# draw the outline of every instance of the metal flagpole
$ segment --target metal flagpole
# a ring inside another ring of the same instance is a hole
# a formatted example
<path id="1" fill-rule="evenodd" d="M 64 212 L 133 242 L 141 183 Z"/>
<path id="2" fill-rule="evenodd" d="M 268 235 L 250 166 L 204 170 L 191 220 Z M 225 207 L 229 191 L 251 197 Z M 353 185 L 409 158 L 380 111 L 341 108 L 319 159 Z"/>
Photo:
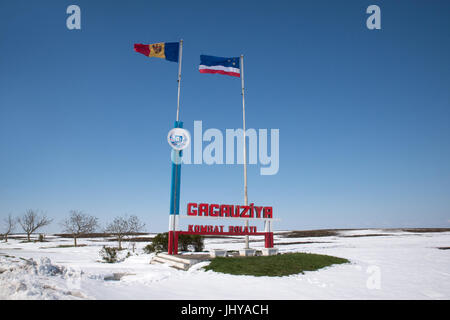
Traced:
<path id="1" fill-rule="evenodd" d="M 176 150 L 172 149 L 172 168 L 170 209 L 169 218 L 168 250 L 168 254 L 178 254 L 178 242 L 177 231 L 180 197 L 180 187 L 181 165 L 182 150 Z M 179 121 L 180 109 L 180 96 L 181 76 L 182 54 L 182 48 L 183 40 L 180 40 L 179 51 L 179 59 L 178 80 L 177 78 L 178 86 L 177 107 L 177 111 L 175 124 L 174 128 L 183 128 L 183 122 Z"/>
<path id="2" fill-rule="evenodd" d="M 246 136 L 245 113 L 245 106 L 244 83 L 244 56 L 242 55 L 241 54 L 240 59 L 241 77 L 242 95 L 243 117 L 243 142 L 244 154 L 243 152 L 244 160 L 244 203 L 247 207 L 248 206 L 247 183 L 247 159 Z M 245 237 L 245 249 L 249 249 L 249 237 L 247 234 Z M 245 226 L 248 227 L 249 223 L 248 219 L 245 222 Z"/>
<path id="3" fill-rule="evenodd" d="M 179 48 L 179 63 L 178 78 L 177 83 L 178 81 L 178 91 L 177 106 L 177 110 L 176 121 L 179 121 L 179 117 L 180 101 L 180 95 L 181 77 L 181 73 L 182 59 L 182 55 L 183 41 L 181 38 Z"/>

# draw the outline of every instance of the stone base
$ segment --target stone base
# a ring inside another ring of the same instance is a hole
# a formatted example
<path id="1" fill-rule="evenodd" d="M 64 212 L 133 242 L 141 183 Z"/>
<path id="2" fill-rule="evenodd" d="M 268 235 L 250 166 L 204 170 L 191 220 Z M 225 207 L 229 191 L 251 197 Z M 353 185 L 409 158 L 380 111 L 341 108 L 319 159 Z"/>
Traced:
<path id="1" fill-rule="evenodd" d="M 263 248 L 262 251 L 262 255 L 265 256 L 277 255 L 278 253 L 278 248 Z"/>
<path id="2" fill-rule="evenodd" d="M 256 252 L 256 250 L 254 249 L 240 249 L 239 251 L 239 255 L 242 256 L 255 256 Z"/>
<path id="3" fill-rule="evenodd" d="M 214 258 L 215 257 L 226 257 L 227 255 L 227 250 L 219 249 L 213 249 L 211 250 L 210 251 L 210 256 Z"/>

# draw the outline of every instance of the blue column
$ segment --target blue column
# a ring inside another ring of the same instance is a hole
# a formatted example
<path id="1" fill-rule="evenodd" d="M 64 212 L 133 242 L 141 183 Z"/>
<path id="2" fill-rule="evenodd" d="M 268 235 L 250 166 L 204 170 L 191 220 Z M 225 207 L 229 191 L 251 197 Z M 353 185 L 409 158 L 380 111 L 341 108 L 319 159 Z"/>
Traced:
<path id="1" fill-rule="evenodd" d="M 168 254 L 178 254 L 178 236 L 176 228 L 178 221 L 179 210 L 180 202 L 180 198 L 181 164 L 182 150 L 178 150 L 172 149 L 171 154 L 172 167 L 171 190 L 170 204 L 169 221 L 168 246 Z M 175 121 L 174 128 L 183 128 L 183 122 L 179 121 Z"/>
<path id="2" fill-rule="evenodd" d="M 172 157 L 171 155 L 172 163 L 172 170 L 171 189 L 170 210 L 169 214 L 173 214 L 177 215 L 179 214 L 180 194 L 180 186 L 181 166 L 181 162 L 182 150 L 178 150 L 172 149 Z M 175 128 L 183 128 L 183 122 L 179 121 L 175 121 Z"/>

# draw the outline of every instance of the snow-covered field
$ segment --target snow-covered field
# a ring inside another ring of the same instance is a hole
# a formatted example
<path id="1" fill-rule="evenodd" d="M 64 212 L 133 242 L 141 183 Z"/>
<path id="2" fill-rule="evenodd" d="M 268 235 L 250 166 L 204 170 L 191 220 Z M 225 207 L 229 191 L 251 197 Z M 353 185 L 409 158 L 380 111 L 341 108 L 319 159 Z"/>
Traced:
<path id="1" fill-rule="evenodd" d="M 203 262 L 186 271 L 177 270 L 164 265 L 149 265 L 152 255 L 142 253 L 142 248 L 148 243 L 138 242 L 136 253 L 119 263 L 109 264 L 101 262 L 99 252 L 102 246 L 117 244 L 101 238 L 78 240 L 84 247 L 57 248 L 58 245 L 71 245 L 73 240 L 51 236 L 47 237 L 48 242 L 25 243 L 20 239 L 9 239 L 8 243 L 0 242 L 0 299 L 450 299 L 450 250 L 437 249 L 450 246 L 450 232 L 432 233 L 415 233 L 391 230 L 370 230 L 340 231 L 339 236 L 302 238 L 283 238 L 281 232 L 275 235 L 275 243 L 283 243 L 278 246 L 280 252 L 307 252 L 332 255 L 349 259 L 351 263 L 329 267 L 317 271 L 283 277 L 268 277 L 236 276 L 205 271 L 201 268 L 209 262 Z M 206 239 L 205 244 L 206 250 L 213 248 L 239 249 L 243 247 L 243 240 L 229 239 Z M 262 237 L 251 238 L 251 247 L 258 249 L 263 247 Z M 122 274 L 121 280 L 110 280 L 114 274 Z"/>

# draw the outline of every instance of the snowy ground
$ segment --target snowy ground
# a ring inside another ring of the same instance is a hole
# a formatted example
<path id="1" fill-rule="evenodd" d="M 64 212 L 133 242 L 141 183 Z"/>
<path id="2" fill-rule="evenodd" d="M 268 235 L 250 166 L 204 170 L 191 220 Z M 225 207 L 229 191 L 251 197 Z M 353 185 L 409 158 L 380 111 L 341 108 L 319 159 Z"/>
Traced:
<path id="1" fill-rule="evenodd" d="M 302 238 L 283 238 L 280 233 L 275 236 L 275 243 L 284 243 L 278 246 L 281 252 L 307 252 L 332 255 L 349 259 L 352 263 L 333 266 L 312 272 L 283 277 L 260 277 L 227 275 L 201 269 L 207 262 L 196 265 L 188 271 L 179 271 L 164 265 L 149 265 L 151 256 L 141 251 L 146 243 L 138 242 L 136 253 L 122 262 L 114 264 L 102 263 L 98 253 L 103 245 L 117 245 L 105 239 L 82 239 L 78 242 L 88 246 L 75 248 L 57 248 L 58 245 L 71 245 L 73 240 L 47 236 L 48 242 L 25 243 L 20 239 L 11 239 L 6 243 L 0 242 L 0 299 L 450 299 L 450 250 L 437 249 L 441 247 L 450 247 L 450 232 L 432 233 L 415 233 L 390 230 L 372 230 L 341 231 L 339 236 Z M 241 239 L 206 239 L 206 250 L 214 248 L 238 249 L 244 247 Z M 251 246 L 258 249 L 264 247 L 261 237 L 252 238 Z M 118 281 L 109 280 L 114 274 L 126 274 Z"/>

